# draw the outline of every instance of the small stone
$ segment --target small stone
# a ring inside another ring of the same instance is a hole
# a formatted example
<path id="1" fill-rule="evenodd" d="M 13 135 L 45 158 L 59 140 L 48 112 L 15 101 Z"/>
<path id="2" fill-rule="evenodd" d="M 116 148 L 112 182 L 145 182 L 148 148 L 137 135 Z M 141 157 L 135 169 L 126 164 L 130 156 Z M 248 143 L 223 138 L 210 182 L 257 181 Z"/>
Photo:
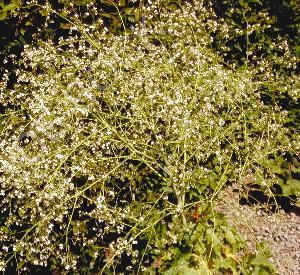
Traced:
<path id="1" fill-rule="evenodd" d="M 270 229 L 266 226 L 262 226 L 262 230 L 266 231 L 264 232 L 269 232 Z"/>

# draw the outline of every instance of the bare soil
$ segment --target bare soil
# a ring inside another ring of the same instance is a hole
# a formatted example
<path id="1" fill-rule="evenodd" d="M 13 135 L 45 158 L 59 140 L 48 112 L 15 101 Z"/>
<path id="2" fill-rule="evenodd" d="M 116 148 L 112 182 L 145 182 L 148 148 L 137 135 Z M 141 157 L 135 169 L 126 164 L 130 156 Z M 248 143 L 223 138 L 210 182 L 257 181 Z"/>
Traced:
<path id="1" fill-rule="evenodd" d="M 241 197 L 240 193 L 237 188 L 233 186 L 229 186 L 223 191 L 220 194 L 216 209 L 220 212 L 226 215 L 230 224 L 236 227 L 239 232 L 244 238 L 250 250 L 255 251 L 255 244 L 258 242 L 264 241 L 268 244 L 273 255 L 270 260 L 275 264 L 280 275 L 296 275 L 300 274 L 300 217 L 299 208 L 295 207 L 287 211 L 281 210 L 273 212 L 268 211 L 262 204 L 249 204 L 241 205 L 240 201 Z"/>

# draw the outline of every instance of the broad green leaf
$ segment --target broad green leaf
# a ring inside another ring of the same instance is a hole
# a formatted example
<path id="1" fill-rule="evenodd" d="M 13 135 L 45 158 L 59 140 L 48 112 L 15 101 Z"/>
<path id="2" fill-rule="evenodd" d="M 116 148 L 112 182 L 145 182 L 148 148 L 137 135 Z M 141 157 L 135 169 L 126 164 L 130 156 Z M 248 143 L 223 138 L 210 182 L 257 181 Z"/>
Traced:
<path id="1" fill-rule="evenodd" d="M 19 7 L 15 4 L 13 3 L 10 4 L 6 5 L 5 5 L 2 10 L 2 12 L 11 11 L 15 10 L 15 9 Z"/>
<path id="2" fill-rule="evenodd" d="M 286 183 L 287 184 L 282 185 L 282 187 L 283 195 L 287 196 L 294 195 L 300 195 L 300 180 L 295 179 L 291 178 L 289 178 Z"/>

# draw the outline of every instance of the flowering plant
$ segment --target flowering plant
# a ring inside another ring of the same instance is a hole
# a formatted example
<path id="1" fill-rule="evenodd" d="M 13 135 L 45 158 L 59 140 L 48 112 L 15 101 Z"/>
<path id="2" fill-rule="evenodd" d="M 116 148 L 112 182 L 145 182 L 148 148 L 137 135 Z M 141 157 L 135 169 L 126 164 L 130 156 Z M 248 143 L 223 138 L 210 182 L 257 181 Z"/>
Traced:
<path id="1" fill-rule="evenodd" d="M 220 215 L 214 211 L 214 204 L 219 192 L 226 183 L 241 180 L 255 172 L 260 171 L 259 160 L 271 154 L 296 148 L 300 145 L 289 141 L 290 133 L 284 126 L 287 113 L 277 106 L 263 104 L 258 92 L 261 82 L 251 68 L 237 68 L 225 66 L 221 58 L 210 47 L 212 40 L 211 33 L 215 27 L 210 11 L 200 0 L 172 12 L 153 4 L 148 10 L 148 19 L 154 22 L 151 27 L 136 26 L 131 33 L 118 36 L 107 34 L 105 28 L 99 29 L 74 23 L 73 30 L 79 33 L 67 39 L 60 39 L 57 44 L 40 42 L 34 46 L 26 46 L 21 59 L 21 68 L 17 72 L 17 82 L 12 89 L 7 89 L 5 81 L 1 84 L 0 102 L 6 109 L 1 118 L 0 164 L 1 176 L 1 202 L 0 235 L 3 245 L 0 249 L 0 266 L 3 271 L 13 261 L 18 270 L 30 269 L 30 265 L 47 266 L 65 273 L 149 273 L 184 274 L 203 271 L 245 273 L 253 269 L 272 272 L 273 266 L 265 260 L 268 255 L 261 251 L 256 255 L 247 254 L 242 240 Z M 291 89 L 296 89 L 294 81 L 287 83 Z M 265 261 L 257 261 L 257 256 Z"/>

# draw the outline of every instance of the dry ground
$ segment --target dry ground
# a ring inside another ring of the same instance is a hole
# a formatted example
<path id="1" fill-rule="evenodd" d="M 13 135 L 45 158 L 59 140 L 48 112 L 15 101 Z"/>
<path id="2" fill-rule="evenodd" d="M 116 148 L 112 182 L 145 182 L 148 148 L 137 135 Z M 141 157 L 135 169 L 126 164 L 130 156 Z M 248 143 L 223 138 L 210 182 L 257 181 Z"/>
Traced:
<path id="1" fill-rule="evenodd" d="M 300 274 L 300 217 L 299 208 L 295 207 L 290 210 L 289 212 L 281 210 L 274 213 L 258 207 L 257 205 L 242 205 L 239 203 L 240 199 L 240 194 L 234 186 L 230 186 L 220 193 L 219 200 L 217 204 L 217 210 L 223 213 L 227 216 L 229 223 L 235 226 L 243 237 L 246 239 L 248 245 L 251 250 L 255 250 L 255 243 L 263 240 L 267 242 L 273 254 L 271 260 L 277 267 L 279 275 L 296 275 Z"/>

